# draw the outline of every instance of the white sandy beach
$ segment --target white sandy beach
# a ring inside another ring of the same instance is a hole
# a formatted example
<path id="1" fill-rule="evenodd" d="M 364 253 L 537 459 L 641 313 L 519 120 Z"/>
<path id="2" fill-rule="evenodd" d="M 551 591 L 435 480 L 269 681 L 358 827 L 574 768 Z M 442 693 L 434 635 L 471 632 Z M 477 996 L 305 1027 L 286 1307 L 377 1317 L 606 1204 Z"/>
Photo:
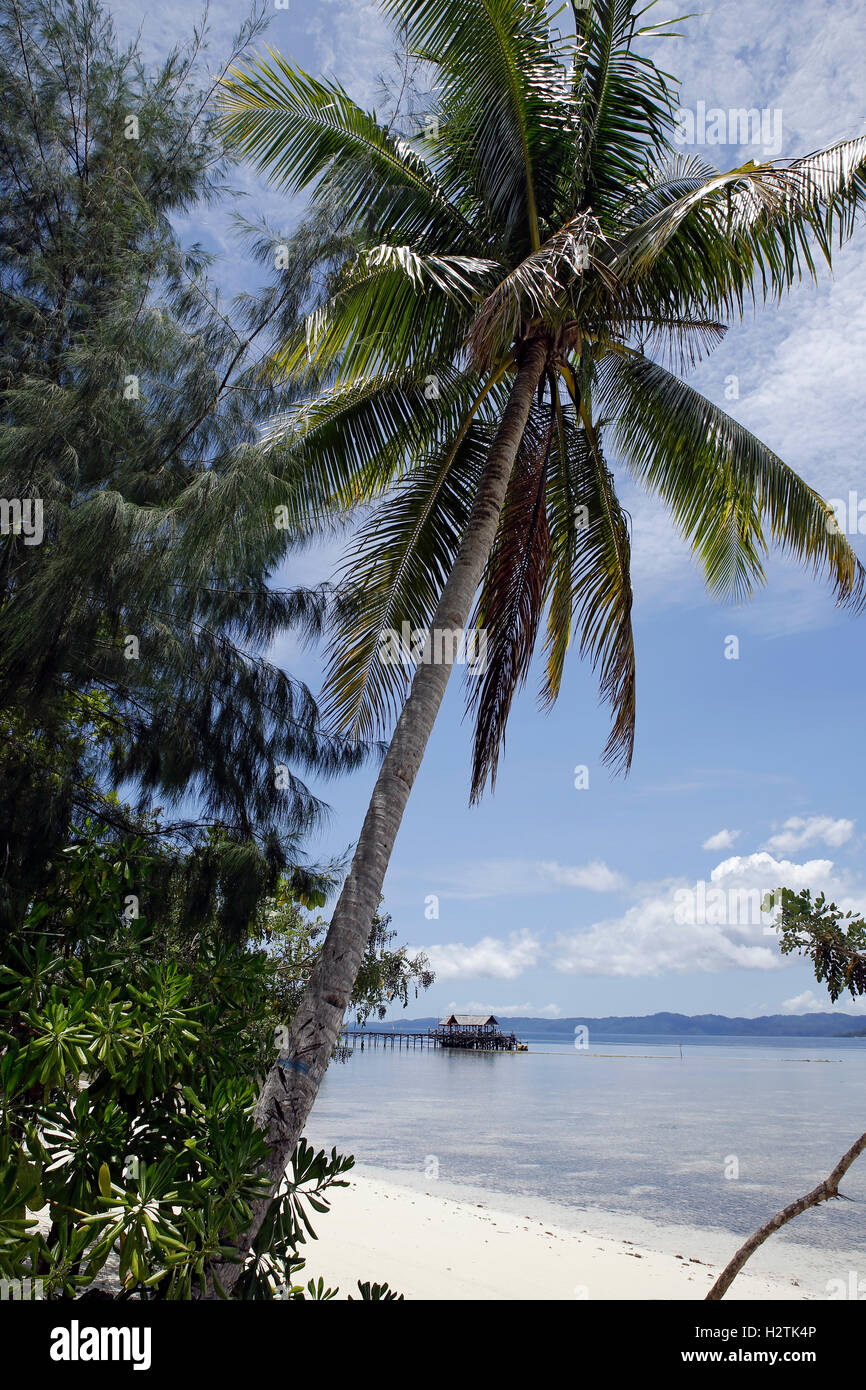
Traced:
<path id="1" fill-rule="evenodd" d="M 701 1300 L 739 1241 L 684 1228 L 640 1226 L 642 1243 L 586 1229 L 576 1229 L 541 1218 L 498 1209 L 495 1193 L 477 1202 L 442 1196 L 428 1180 L 425 1187 L 401 1186 L 398 1179 L 353 1175 L 347 1189 L 331 1189 L 332 1213 L 314 1220 L 318 1241 L 306 1245 L 307 1272 L 340 1289 L 340 1297 L 357 1296 L 356 1280 L 386 1283 L 410 1300 L 563 1300 L 586 1299 Z M 783 1267 L 789 1262 L 778 1248 L 772 1256 L 766 1249 L 755 1257 L 754 1272 L 741 1274 L 726 1297 L 752 1300 L 821 1298 L 818 1266 L 807 1280 L 764 1273 L 769 1259 Z"/>

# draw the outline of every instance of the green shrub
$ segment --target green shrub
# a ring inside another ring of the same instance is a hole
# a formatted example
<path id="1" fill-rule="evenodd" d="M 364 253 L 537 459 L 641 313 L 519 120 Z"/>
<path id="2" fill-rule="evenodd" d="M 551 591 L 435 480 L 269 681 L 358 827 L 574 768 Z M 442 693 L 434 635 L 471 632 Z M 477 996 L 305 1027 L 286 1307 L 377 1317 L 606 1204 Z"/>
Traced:
<path id="1" fill-rule="evenodd" d="M 232 1236 L 247 1227 L 250 1201 L 260 1192 L 266 1144 L 252 1117 L 260 1075 L 273 1057 L 275 1006 L 270 992 L 274 963 L 268 952 L 226 943 L 216 932 L 197 932 L 193 940 L 151 935 L 146 920 L 124 917 L 120 905 L 148 870 L 140 845 L 123 854 L 93 836 L 68 849 L 54 892 L 32 909 L 21 931 L 7 941 L 0 969 L 0 1275 L 9 1279 L 39 1277 L 45 1297 L 78 1297 L 97 1280 L 117 1297 L 194 1298 L 207 1260 L 225 1251 Z M 328 1188 L 343 1185 L 353 1158 L 315 1152 L 302 1140 L 280 1193 L 246 1261 L 234 1298 L 303 1297 L 301 1249 L 314 1234 L 309 1215 L 328 1211 Z M 306 1289 L 313 1298 L 330 1298 L 335 1292 L 310 1279 Z"/>

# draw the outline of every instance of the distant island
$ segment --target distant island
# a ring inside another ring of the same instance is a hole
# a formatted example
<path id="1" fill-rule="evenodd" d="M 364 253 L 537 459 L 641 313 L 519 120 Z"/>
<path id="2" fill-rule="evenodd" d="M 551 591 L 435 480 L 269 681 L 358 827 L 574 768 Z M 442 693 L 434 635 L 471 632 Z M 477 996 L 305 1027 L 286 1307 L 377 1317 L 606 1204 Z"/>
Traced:
<path id="1" fill-rule="evenodd" d="M 863 1015 L 823 1012 L 804 1015 L 773 1015 L 754 1018 L 734 1017 L 712 1014 L 689 1016 L 676 1013 L 661 1012 L 646 1016 L 633 1016 L 592 1018 L 586 1015 L 556 1019 L 537 1017 L 509 1017 L 506 1022 L 517 1035 L 528 1033 L 553 1039 L 571 1037 L 577 1025 L 587 1026 L 591 1035 L 623 1035 L 681 1037 L 696 1036 L 860 1037 L 866 1036 Z M 393 1027 L 395 1031 L 420 1031 L 437 1026 L 437 1017 L 404 1019 L 369 1025 L 380 1029 Z"/>

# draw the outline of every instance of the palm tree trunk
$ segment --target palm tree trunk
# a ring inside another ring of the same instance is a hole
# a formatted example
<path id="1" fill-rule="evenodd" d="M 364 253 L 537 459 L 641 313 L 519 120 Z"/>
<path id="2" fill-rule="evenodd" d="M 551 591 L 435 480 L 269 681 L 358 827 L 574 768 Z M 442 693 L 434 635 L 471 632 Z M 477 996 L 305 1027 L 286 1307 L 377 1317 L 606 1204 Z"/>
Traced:
<path id="1" fill-rule="evenodd" d="M 251 1247 L 305 1124 L 338 1036 L 362 960 L 398 829 L 451 674 L 452 661 L 420 663 L 378 776 L 349 872 L 337 903 L 323 947 L 291 1025 L 286 1054 L 271 1068 L 258 1101 L 255 1120 L 268 1136 L 271 1196 L 255 1203 L 251 1224 L 238 1249 L 242 1256 Z M 502 420 L 486 461 L 470 520 L 432 622 L 433 632 L 465 630 L 496 532 L 507 488 L 535 394 L 546 363 L 546 343 L 538 338 L 525 345 Z M 242 1266 L 220 1261 L 210 1272 L 229 1293 Z"/>

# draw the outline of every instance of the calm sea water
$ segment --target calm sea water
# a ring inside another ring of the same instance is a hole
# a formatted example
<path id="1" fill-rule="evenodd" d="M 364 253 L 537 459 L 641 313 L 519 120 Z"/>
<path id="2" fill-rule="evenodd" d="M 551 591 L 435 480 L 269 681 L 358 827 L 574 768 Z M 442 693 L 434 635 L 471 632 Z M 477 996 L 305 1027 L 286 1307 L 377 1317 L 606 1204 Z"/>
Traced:
<path id="1" fill-rule="evenodd" d="M 781 1206 L 815 1186 L 866 1127 L 866 1039 L 691 1039 L 682 1045 L 668 1039 L 605 1037 L 584 1050 L 527 1036 L 531 1051 L 518 1055 L 371 1049 L 329 1069 L 306 1132 L 311 1142 L 354 1154 L 359 1165 L 418 1175 L 437 1173 L 444 1182 L 552 1201 L 578 1214 L 586 1208 L 638 1215 L 651 1221 L 717 1228 L 746 1235 Z M 851 1169 L 841 1189 L 855 1201 L 830 1203 L 808 1212 L 786 1227 L 785 1238 L 828 1250 L 866 1250 L 866 1156 Z"/>

